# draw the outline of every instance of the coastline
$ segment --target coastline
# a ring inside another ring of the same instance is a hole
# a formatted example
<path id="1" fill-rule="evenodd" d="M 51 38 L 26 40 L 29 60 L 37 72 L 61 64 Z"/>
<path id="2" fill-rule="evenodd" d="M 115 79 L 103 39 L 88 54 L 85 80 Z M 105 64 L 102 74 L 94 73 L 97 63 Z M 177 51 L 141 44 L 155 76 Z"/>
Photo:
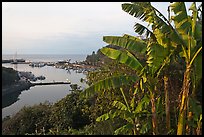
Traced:
<path id="1" fill-rule="evenodd" d="M 17 111 L 15 110 L 19 110 L 23 107 L 19 107 L 20 106 L 24 106 L 24 104 L 30 105 L 37 104 L 46 100 L 53 102 L 62 98 L 68 94 L 70 88 L 68 84 L 68 87 L 63 86 L 47 86 L 47 88 L 44 88 L 44 86 L 42 86 L 43 88 L 31 88 L 33 84 L 28 77 L 26 83 L 26 78 L 22 78 L 21 80 L 9 85 L 4 85 L 2 88 L 2 119 L 6 116 L 15 114 Z M 47 61 L 43 59 L 42 59 L 45 66 L 50 66 L 50 71 L 48 72 L 47 73 L 47 68 L 36 67 L 29 66 L 29 63 L 42 63 L 36 59 L 38 58 L 32 59 L 37 61 L 28 60 L 25 57 L 26 61 L 31 61 L 28 63 L 26 62 L 17 62 L 17 64 L 7 63 L 2 63 L 3 65 L 2 66 L 6 68 L 12 68 L 17 70 L 19 72 L 33 72 L 32 70 L 36 69 L 37 73 L 34 75 L 46 75 L 46 80 L 47 84 L 49 82 L 64 81 L 68 82 L 69 81 L 73 81 L 73 83 L 77 83 L 77 79 L 82 77 L 83 78 L 85 74 L 84 70 L 88 71 L 90 69 L 91 71 L 94 67 L 90 65 L 86 65 L 82 64 L 81 63 L 80 61 L 65 63 L 59 62 L 65 60 L 52 61 Z M 23 97 L 24 98 L 19 98 L 20 95 L 24 96 L 24 92 L 31 91 L 37 91 L 42 90 L 42 92 L 38 95 L 44 95 L 48 93 L 43 89 L 46 89 L 51 92 L 52 96 L 46 97 L 39 97 L 35 94 L 38 92 L 33 92 L 29 94 L 37 96 L 28 96 L 32 99 L 28 100 Z M 56 71 L 59 72 L 59 77 L 57 73 L 56 80 L 54 75 Z M 64 69 L 65 71 L 59 71 L 56 69 Z M 52 99 L 54 95 L 57 99 Z M 37 97 L 40 99 L 34 99 L 32 98 Z M 16 69 L 14 65 L 18 65 L 19 64 Z M 59 89 L 59 93 L 54 91 L 58 91 Z M 83 73 L 81 74 L 76 74 L 78 73 Z M 78 81 L 80 82 L 80 78 Z M 17 106 L 16 104 L 18 104 L 18 107 Z M 52 73 L 50 73 L 51 70 Z M 78 59 L 73 59 L 76 60 Z M 44 85 L 44 80 L 43 83 Z"/>
<path id="2" fill-rule="evenodd" d="M 2 87 L 2 97 L 9 94 L 16 93 L 21 93 L 21 91 L 26 90 L 27 90 L 31 87 L 31 83 L 29 81 L 19 80 L 18 82 L 11 85 L 8 85 L 4 87 Z"/>

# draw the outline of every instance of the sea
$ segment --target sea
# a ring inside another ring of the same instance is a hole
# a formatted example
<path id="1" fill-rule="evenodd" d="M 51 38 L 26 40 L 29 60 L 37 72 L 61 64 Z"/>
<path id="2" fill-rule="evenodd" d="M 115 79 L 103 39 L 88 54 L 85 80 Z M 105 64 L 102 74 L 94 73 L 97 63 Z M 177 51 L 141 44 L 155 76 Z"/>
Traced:
<path id="1" fill-rule="evenodd" d="M 12 116 L 16 114 L 19 110 L 25 106 L 31 106 L 36 105 L 40 103 L 49 102 L 52 104 L 67 96 L 67 95 L 71 93 L 71 90 L 70 85 L 64 84 L 66 85 L 47 85 L 31 87 L 30 89 L 22 91 L 21 94 L 17 95 L 13 94 L 13 95 L 4 96 L 2 99 L 2 119 L 7 116 Z M 53 66 L 36 67 L 32 67 L 27 64 L 18 64 L 2 63 L 2 66 L 10 68 L 16 69 L 19 71 L 24 71 L 31 72 L 36 76 L 40 76 L 42 75 L 46 77 L 46 79 L 42 81 L 39 80 L 35 82 L 42 82 L 65 81 L 69 80 L 72 84 L 77 84 L 83 89 L 87 88 L 89 86 L 85 83 L 81 83 L 81 78 L 86 78 L 86 75 L 82 73 L 78 73 L 74 70 L 67 70 L 53 67 Z M 55 62 L 61 60 L 67 60 L 71 59 L 71 61 L 69 62 L 83 61 L 85 60 L 87 55 L 76 55 L 72 54 L 64 55 L 48 55 L 36 54 L 30 55 L 20 54 L 15 58 L 20 59 L 25 59 L 26 61 L 43 62 Z M 13 59 L 15 55 L 2 55 L 2 59 Z"/>
<path id="2" fill-rule="evenodd" d="M 2 59 L 11 59 L 15 58 L 20 59 L 25 59 L 27 61 L 32 61 L 37 62 L 37 61 L 41 62 L 39 61 L 45 62 L 43 61 L 48 62 L 55 62 L 61 60 L 66 60 L 71 59 L 70 62 L 72 62 L 72 63 L 76 61 L 83 61 L 85 60 L 87 55 L 83 54 L 16 54 L 18 55 L 12 54 L 3 54 L 2 57 Z"/>

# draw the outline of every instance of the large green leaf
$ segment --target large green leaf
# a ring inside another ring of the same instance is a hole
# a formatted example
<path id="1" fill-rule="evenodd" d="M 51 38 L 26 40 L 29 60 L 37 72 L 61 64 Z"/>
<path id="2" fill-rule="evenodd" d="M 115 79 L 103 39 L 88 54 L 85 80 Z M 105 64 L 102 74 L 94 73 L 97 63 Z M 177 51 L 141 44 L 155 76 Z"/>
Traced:
<path id="1" fill-rule="evenodd" d="M 187 15 L 186 7 L 184 2 L 176 2 L 170 5 L 171 6 L 171 10 L 174 12 L 175 16 L 172 16 L 172 20 L 174 21 L 175 27 L 177 31 L 183 38 L 184 39 L 185 39 L 185 35 L 189 35 L 188 34 L 189 29 L 191 29 L 191 23 L 188 21 L 192 19 L 189 18 L 191 17 Z"/>
<path id="2" fill-rule="evenodd" d="M 175 30 L 171 24 L 166 18 L 163 14 L 151 5 L 150 2 L 145 3 L 141 2 L 134 2 L 130 4 L 124 4 L 122 5 L 122 9 L 127 12 L 131 15 L 142 20 L 147 22 L 148 24 L 152 26 L 153 33 L 147 28 L 137 23 L 135 25 L 135 29 L 139 34 L 143 34 L 146 33 L 146 35 L 151 35 L 151 36 L 155 42 L 155 37 L 156 37 L 159 44 L 166 47 L 169 46 L 177 47 L 177 45 L 184 43 L 181 36 L 179 36 L 177 31 Z M 170 39 L 171 37 L 171 41 Z"/>
<path id="3" fill-rule="evenodd" d="M 115 60 L 119 61 L 121 63 L 125 64 L 131 68 L 131 69 L 136 70 L 140 72 L 142 70 L 143 66 L 141 64 L 130 52 L 126 51 L 122 51 L 110 48 L 105 47 L 99 50 L 101 51 L 101 52 L 108 57 Z"/>
<path id="4" fill-rule="evenodd" d="M 134 113 L 139 113 L 143 112 L 144 108 L 146 109 L 145 106 L 147 106 L 149 104 L 150 100 L 147 96 L 148 95 L 145 95 L 138 104 L 135 110 L 134 109 Z"/>
<path id="5" fill-rule="evenodd" d="M 175 45 L 171 45 L 171 41 L 169 37 L 168 38 L 168 34 L 162 33 L 160 29 L 154 29 L 154 33 L 158 43 L 159 44 L 164 47 L 166 48 L 170 46 L 174 46 Z"/>
<path id="6" fill-rule="evenodd" d="M 111 119 L 112 118 L 113 118 L 121 116 L 122 111 L 117 109 L 115 111 L 114 109 L 114 113 L 111 109 L 109 113 L 111 113 Z M 113 112 L 111 112 L 111 111 L 112 111 Z"/>
<path id="7" fill-rule="evenodd" d="M 145 21 L 150 24 L 152 23 L 156 23 L 157 27 L 160 27 L 164 25 L 168 27 L 168 24 L 169 26 L 170 24 L 164 15 L 160 14 L 162 13 L 157 10 L 157 9 L 152 6 L 150 2 L 132 2 L 131 4 L 129 3 L 122 4 L 122 9 L 126 12 L 135 17 L 143 21 Z M 170 29 L 168 28 L 167 28 L 166 32 L 167 31 Z"/>
<path id="8" fill-rule="evenodd" d="M 115 133 L 116 135 L 121 134 L 129 134 L 127 133 L 131 134 L 131 132 L 134 127 L 134 125 L 130 123 L 127 124 L 121 127 L 116 130 L 115 129 Z"/>
<path id="9" fill-rule="evenodd" d="M 120 117 L 120 118 L 125 120 L 130 123 L 134 123 L 133 119 L 135 118 L 135 115 L 127 110 L 127 108 L 122 102 L 118 101 L 114 101 L 112 104 L 116 109 L 117 110 L 113 110 L 113 109 L 109 111 L 110 112 L 104 114 L 100 116 L 96 119 L 97 122 L 104 121 L 110 119 L 114 119 L 116 117 Z"/>
<path id="10" fill-rule="evenodd" d="M 191 48 L 195 48 L 196 45 L 199 45 L 200 42 L 202 42 L 202 24 L 201 24 L 197 21 L 198 17 L 198 10 L 197 10 L 195 2 L 193 2 L 193 3 L 189 9 L 190 10 L 192 10 L 192 19 L 191 23 L 192 29 Z M 201 43 L 200 46 L 202 45 Z"/>
<path id="11" fill-rule="evenodd" d="M 177 25 L 183 20 L 187 19 L 188 17 L 185 4 L 184 2 L 174 2 L 174 3 L 170 5 L 172 11 L 174 12 L 175 16 L 173 17 L 174 23 L 176 26 L 177 29 Z"/>
<path id="12" fill-rule="evenodd" d="M 109 111 L 108 113 L 106 113 L 98 117 L 96 120 L 98 122 L 104 121 L 109 119 L 110 117 Z"/>
<path id="13" fill-rule="evenodd" d="M 189 103 L 190 107 L 189 108 L 191 112 L 193 112 L 194 115 L 193 116 L 195 121 L 198 121 L 199 119 L 200 114 L 202 114 L 202 105 L 195 103 L 197 102 L 196 99 L 189 97 Z"/>
<path id="14" fill-rule="evenodd" d="M 152 39 L 156 40 L 154 39 L 156 39 L 153 32 L 152 32 L 146 27 L 138 23 L 137 22 L 134 26 L 134 28 L 135 32 L 141 35 L 143 35 L 144 33 L 147 38 L 150 36 Z M 146 33 L 146 34 L 145 34 L 145 33 Z"/>
<path id="15" fill-rule="evenodd" d="M 161 67 L 164 61 L 168 56 L 169 55 L 169 51 L 167 49 L 160 45 L 156 43 L 151 43 L 153 44 L 149 44 L 147 50 L 147 56 L 148 54 L 147 63 L 148 65 L 151 69 L 151 74 L 154 75 L 157 70 Z"/>
<path id="16" fill-rule="evenodd" d="M 134 2 L 130 4 L 127 3 L 123 4 L 122 5 L 122 9 L 126 12 L 135 17 L 141 19 L 139 20 L 145 21 L 150 24 L 152 24 L 153 28 L 152 29 L 156 28 L 161 29 L 162 32 L 165 33 L 169 32 L 173 27 L 171 25 L 164 15 L 160 14 L 162 13 L 157 10 L 157 9 L 152 6 L 150 2 Z M 148 29 L 146 29 L 140 25 L 138 25 L 138 30 L 142 35 L 142 32 L 145 32 L 143 31 Z M 149 30 L 148 33 L 150 32 Z"/>
<path id="17" fill-rule="evenodd" d="M 115 119 L 113 118 L 118 117 L 121 113 L 121 111 L 117 110 L 110 110 L 110 111 L 96 118 L 97 123 L 98 122 L 105 121 L 109 119 Z"/>
<path id="18" fill-rule="evenodd" d="M 131 112 L 129 111 L 127 106 L 121 102 L 119 101 L 115 101 L 111 104 L 118 110 L 119 110 L 120 114 L 119 116 L 121 116 L 119 117 L 129 122 L 130 123 L 134 123 L 133 118 L 134 120 L 135 115 Z M 115 118 L 115 116 L 117 114 L 113 114 Z"/>
<path id="19" fill-rule="evenodd" d="M 197 41 L 202 41 L 202 24 L 199 23 L 197 22 L 196 21 L 195 34 L 194 36 Z"/>
<path id="20" fill-rule="evenodd" d="M 118 109 L 121 110 L 128 110 L 126 105 L 119 101 L 114 101 L 112 105 Z"/>
<path id="21" fill-rule="evenodd" d="M 116 117 L 121 116 L 122 111 L 120 110 L 110 110 L 110 111 L 98 117 L 96 120 L 98 122 L 104 121 L 110 119 L 114 119 Z"/>
<path id="22" fill-rule="evenodd" d="M 107 89 L 105 90 L 109 89 L 116 88 L 126 85 L 129 85 L 134 82 L 139 78 L 135 76 L 128 76 L 120 75 L 118 76 L 112 76 L 107 78 L 103 80 L 101 80 L 95 83 L 86 89 L 85 90 L 85 91 L 81 93 L 81 96 L 85 96 L 88 97 L 93 95 L 98 92 Z"/>
<path id="23" fill-rule="evenodd" d="M 195 89 L 194 88 L 195 92 L 198 88 L 200 82 L 202 78 L 202 52 L 200 52 L 195 59 L 193 65 L 193 70 L 192 77 L 194 77 L 193 82 L 194 85 L 193 85 Z"/>
<path id="24" fill-rule="evenodd" d="M 133 36 L 127 35 L 122 36 L 124 37 L 114 36 L 105 36 L 103 37 L 103 41 L 111 45 L 114 45 L 119 46 L 126 49 L 130 51 L 136 52 L 145 53 L 146 49 L 146 43 L 138 38 L 135 37 L 135 39 L 133 39 Z"/>
<path id="25" fill-rule="evenodd" d="M 127 3 L 122 4 L 122 8 L 123 10 L 131 15 L 144 21 L 144 20 L 147 16 L 145 15 L 148 14 L 150 11 L 151 13 L 150 2 L 135 2 L 131 4 Z"/>

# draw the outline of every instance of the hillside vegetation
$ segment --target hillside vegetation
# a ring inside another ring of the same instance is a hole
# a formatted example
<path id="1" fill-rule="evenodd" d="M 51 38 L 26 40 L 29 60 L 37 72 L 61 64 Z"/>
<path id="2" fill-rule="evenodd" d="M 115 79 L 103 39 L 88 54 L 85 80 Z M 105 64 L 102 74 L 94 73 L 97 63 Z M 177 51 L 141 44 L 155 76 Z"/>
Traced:
<path id="1" fill-rule="evenodd" d="M 187 10 L 184 2 L 177 2 L 171 3 L 168 10 L 168 19 L 148 2 L 134 2 L 132 3 L 126 3 L 122 4 L 122 10 L 134 17 L 149 24 L 147 28 L 141 24 L 137 23 L 134 26 L 135 32 L 146 37 L 144 40 L 137 37 L 126 34 L 122 36 L 104 36 L 103 41 L 110 45 L 100 49 L 97 53 L 93 52 L 87 59 L 87 64 L 99 65 L 100 69 L 96 71 L 87 73 L 87 78 L 89 87 L 85 90 L 73 89 L 72 93 L 53 105 L 49 104 L 41 104 L 36 106 L 24 108 L 14 116 L 5 118 L 2 122 L 2 134 L 13 134 L 76 135 L 202 135 L 202 16 L 202 5 L 197 6 L 194 1 L 189 9 L 192 14 L 187 15 Z"/>

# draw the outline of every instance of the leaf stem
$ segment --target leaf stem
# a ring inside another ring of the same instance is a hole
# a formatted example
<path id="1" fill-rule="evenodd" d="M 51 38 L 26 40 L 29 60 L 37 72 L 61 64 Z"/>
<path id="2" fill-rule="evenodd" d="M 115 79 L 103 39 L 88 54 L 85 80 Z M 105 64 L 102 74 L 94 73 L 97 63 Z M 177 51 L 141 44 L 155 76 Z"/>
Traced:
<path id="1" fill-rule="evenodd" d="M 130 112 L 130 108 L 126 98 L 124 92 L 122 88 L 120 88 L 120 90 L 122 94 L 127 107 L 129 112 Z"/>

